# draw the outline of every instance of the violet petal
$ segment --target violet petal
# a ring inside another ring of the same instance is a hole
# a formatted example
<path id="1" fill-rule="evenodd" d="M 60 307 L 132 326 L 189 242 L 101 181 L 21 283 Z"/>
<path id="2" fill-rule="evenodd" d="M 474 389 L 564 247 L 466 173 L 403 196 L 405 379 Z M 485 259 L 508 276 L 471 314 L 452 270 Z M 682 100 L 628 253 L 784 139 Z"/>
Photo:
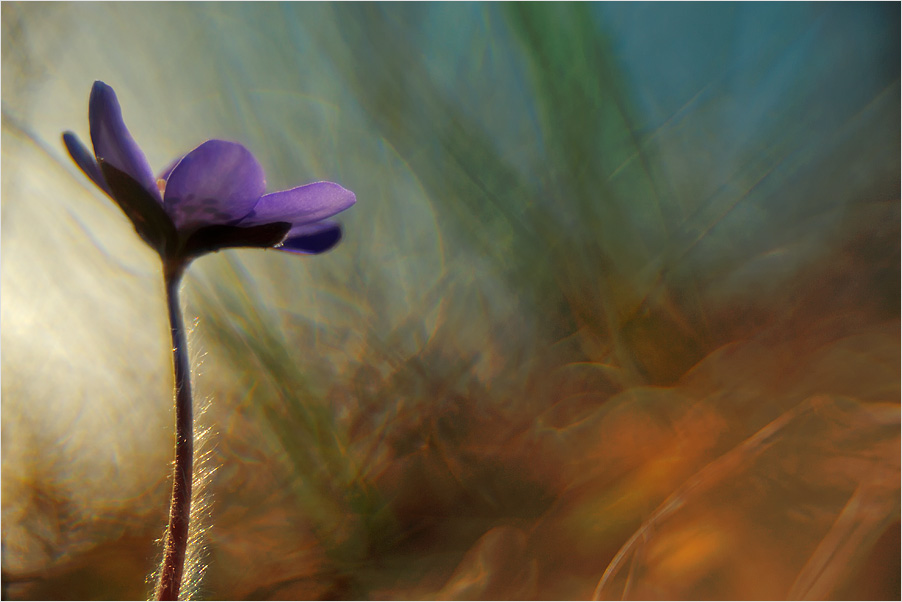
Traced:
<path id="1" fill-rule="evenodd" d="M 314 183 L 262 196 L 252 212 L 241 222 L 248 225 L 278 221 L 287 221 L 297 226 L 318 221 L 336 214 L 352 206 L 356 200 L 355 194 L 332 182 L 317 182 Z"/>
<path id="2" fill-rule="evenodd" d="M 104 180 L 99 166 L 93 154 L 85 147 L 74 133 L 68 131 L 63 134 L 63 141 L 71 157 L 84 174 L 106 193 L 112 197 L 112 193 Z"/>
<path id="3" fill-rule="evenodd" d="M 331 221 L 323 221 L 294 227 L 289 232 L 284 242 L 278 248 L 279 250 L 303 254 L 318 254 L 328 251 L 338 244 L 342 237 L 342 230 L 339 223 Z"/>
<path id="4" fill-rule="evenodd" d="M 171 174 L 175 167 L 176 167 L 183 157 L 181 156 L 175 160 L 171 162 L 168 166 L 157 175 L 157 180 L 169 181 L 168 180 Z"/>
<path id="5" fill-rule="evenodd" d="M 133 139 L 123 121 L 120 105 L 112 88 L 100 81 L 96 81 L 93 86 L 89 103 L 89 117 L 91 137 L 97 161 L 103 160 L 139 183 L 154 198 L 160 201 L 160 197 L 151 168 L 145 156 Z"/>
<path id="6" fill-rule="evenodd" d="M 209 140 L 188 153 L 175 167 L 168 178 L 164 194 L 164 206 L 176 225 L 181 230 L 216 224 L 233 224 L 248 214 L 253 208 L 265 190 L 264 174 L 261 166 L 249 151 L 240 144 L 219 140 Z M 272 222 L 288 220 L 268 220 Z"/>

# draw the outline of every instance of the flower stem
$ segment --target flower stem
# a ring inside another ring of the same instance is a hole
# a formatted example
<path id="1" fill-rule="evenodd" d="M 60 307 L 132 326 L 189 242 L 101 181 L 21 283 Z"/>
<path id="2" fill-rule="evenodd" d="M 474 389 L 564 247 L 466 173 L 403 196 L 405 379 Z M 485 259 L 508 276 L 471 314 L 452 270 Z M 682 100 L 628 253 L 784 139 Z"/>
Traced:
<path id="1" fill-rule="evenodd" d="M 164 545 L 164 558 L 155 595 L 155 600 L 177 600 L 182 583 L 188 539 L 191 499 L 193 464 L 193 423 L 190 372 L 187 344 L 178 293 L 184 268 L 183 263 L 172 266 L 167 265 L 164 273 L 171 330 L 175 384 L 175 413 L 176 431 L 174 471 L 169 523 Z"/>

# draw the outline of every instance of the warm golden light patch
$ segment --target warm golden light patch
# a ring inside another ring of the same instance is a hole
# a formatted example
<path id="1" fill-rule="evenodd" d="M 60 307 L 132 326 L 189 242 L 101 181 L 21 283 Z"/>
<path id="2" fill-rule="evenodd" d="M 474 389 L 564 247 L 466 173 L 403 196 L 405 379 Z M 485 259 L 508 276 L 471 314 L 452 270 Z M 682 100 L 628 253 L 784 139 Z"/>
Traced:
<path id="1" fill-rule="evenodd" d="M 693 580 L 710 571 L 721 556 L 725 546 L 725 534 L 712 525 L 696 525 L 675 532 L 668 536 L 662 536 L 649 549 L 649 562 L 651 571 L 656 574 L 656 581 L 665 582 L 676 579 L 683 581 Z"/>

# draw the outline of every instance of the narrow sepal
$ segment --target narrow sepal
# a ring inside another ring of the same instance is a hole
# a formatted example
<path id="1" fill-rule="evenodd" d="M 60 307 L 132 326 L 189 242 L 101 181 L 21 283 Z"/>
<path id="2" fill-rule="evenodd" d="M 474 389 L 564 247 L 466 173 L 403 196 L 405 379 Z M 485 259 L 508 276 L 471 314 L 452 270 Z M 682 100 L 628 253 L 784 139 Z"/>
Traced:
<path id="1" fill-rule="evenodd" d="M 99 188 L 108 194 L 111 194 L 109 189 L 103 178 L 98 164 L 93 154 L 84 146 L 76 135 L 70 131 L 66 131 L 62 137 L 64 144 L 72 159 L 88 178 L 92 180 Z"/>
<path id="2" fill-rule="evenodd" d="M 114 199 L 126 215 L 133 223 L 136 230 L 143 240 L 165 257 L 167 253 L 175 250 L 178 242 L 178 234 L 172 221 L 166 213 L 161 203 L 147 192 L 143 186 L 132 177 L 103 160 L 100 160 L 100 169 Z"/>
<path id="3" fill-rule="evenodd" d="M 269 248 L 281 243 L 291 228 L 291 224 L 284 222 L 276 222 L 257 226 L 245 227 L 225 225 L 213 225 L 200 228 L 189 236 L 180 253 L 186 258 L 196 257 L 203 254 L 217 251 L 224 248 L 239 247 Z"/>

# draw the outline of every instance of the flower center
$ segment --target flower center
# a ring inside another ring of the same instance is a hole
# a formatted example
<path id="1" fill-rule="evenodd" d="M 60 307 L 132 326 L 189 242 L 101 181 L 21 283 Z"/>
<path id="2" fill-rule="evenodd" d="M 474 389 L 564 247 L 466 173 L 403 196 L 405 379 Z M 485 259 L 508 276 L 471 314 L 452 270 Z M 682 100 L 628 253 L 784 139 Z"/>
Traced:
<path id="1" fill-rule="evenodd" d="M 167 183 L 165 179 L 161 178 L 156 181 L 156 184 L 158 188 L 161 195 L 163 195 L 165 191 L 166 183 Z"/>

